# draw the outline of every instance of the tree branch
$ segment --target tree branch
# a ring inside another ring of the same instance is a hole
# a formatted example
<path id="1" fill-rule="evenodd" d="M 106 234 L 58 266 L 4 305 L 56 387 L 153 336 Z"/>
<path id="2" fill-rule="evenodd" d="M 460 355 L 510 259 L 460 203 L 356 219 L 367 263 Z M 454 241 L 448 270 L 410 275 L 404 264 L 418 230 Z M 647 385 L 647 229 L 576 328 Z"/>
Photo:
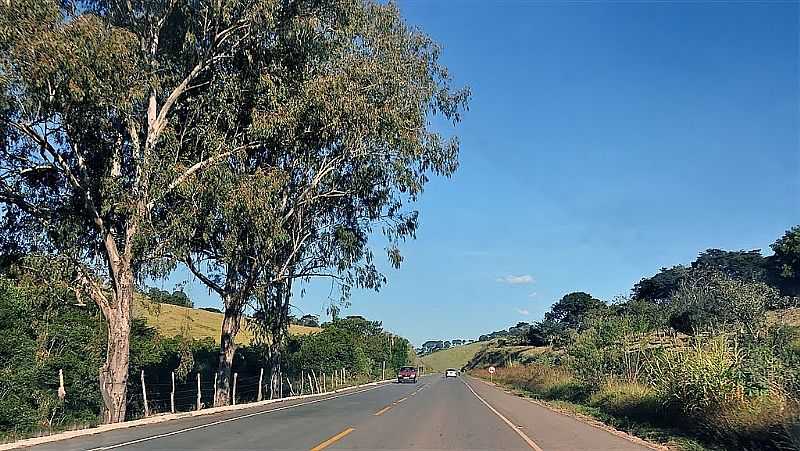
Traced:
<path id="1" fill-rule="evenodd" d="M 191 257 L 187 255 L 183 260 L 191 272 L 207 286 L 216 292 L 221 296 L 227 293 L 224 288 L 209 278 L 199 270 L 196 267 Z"/>

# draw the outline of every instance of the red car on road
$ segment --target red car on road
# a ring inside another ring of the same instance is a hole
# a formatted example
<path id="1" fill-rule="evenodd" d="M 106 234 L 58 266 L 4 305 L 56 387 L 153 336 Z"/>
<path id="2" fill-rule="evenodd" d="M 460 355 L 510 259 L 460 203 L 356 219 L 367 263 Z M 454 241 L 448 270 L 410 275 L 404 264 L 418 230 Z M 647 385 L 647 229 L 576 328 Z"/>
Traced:
<path id="1" fill-rule="evenodd" d="M 400 367 L 398 374 L 398 383 L 409 382 L 417 383 L 417 369 L 414 367 Z"/>

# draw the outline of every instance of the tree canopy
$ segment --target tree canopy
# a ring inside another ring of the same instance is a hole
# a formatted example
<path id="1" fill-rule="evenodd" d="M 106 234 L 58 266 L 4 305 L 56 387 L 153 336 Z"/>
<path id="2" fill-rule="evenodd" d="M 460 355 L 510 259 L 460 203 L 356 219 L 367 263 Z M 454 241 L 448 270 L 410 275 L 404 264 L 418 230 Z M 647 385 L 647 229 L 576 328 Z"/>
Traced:
<path id="1" fill-rule="evenodd" d="M 556 323 L 564 327 L 574 329 L 580 329 L 584 324 L 588 314 L 594 311 L 603 309 L 607 307 L 605 303 L 584 292 L 573 292 L 565 295 L 558 301 L 552 305 L 550 310 L 544 316 L 545 321 Z"/>
<path id="2" fill-rule="evenodd" d="M 410 207 L 431 175 L 450 175 L 457 166 L 458 142 L 431 130 L 431 115 L 458 122 L 469 92 L 451 87 L 448 71 L 438 63 L 439 48 L 428 36 L 404 24 L 397 7 L 367 0 L 243 0 L 211 1 L 19 0 L 0 15 L 0 225 L 0 244 L 7 255 L 43 254 L 70 264 L 66 277 L 97 303 L 108 324 L 106 362 L 100 373 L 107 422 L 121 421 L 125 416 L 131 304 L 135 287 L 145 276 L 165 275 L 179 262 L 185 263 L 210 287 L 238 297 L 225 308 L 238 319 L 247 300 L 280 313 L 263 318 L 285 318 L 292 279 L 325 276 L 337 281 L 344 299 L 352 286 L 379 287 L 383 279 L 375 268 L 367 240 L 376 227 L 387 239 L 386 253 L 394 266 L 401 262 L 398 244 L 416 232 L 417 215 Z"/>

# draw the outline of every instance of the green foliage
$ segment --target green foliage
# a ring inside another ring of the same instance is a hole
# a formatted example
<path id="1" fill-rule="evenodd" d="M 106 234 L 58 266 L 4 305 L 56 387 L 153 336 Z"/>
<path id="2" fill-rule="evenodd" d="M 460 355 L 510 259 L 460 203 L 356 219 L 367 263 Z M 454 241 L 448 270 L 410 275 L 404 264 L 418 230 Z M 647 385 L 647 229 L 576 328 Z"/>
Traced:
<path id="1" fill-rule="evenodd" d="M 700 253 L 698 257 L 691 265 L 693 270 L 700 270 L 717 272 L 721 273 L 729 278 L 744 281 L 759 281 L 763 282 L 767 280 L 766 260 L 761 254 L 760 250 L 742 251 L 728 251 L 717 249 L 709 249 Z"/>
<path id="2" fill-rule="evenodd" d="M 770 306 L 771 309 L 786 308 L 797 304 L 797 300 L 791 297 L 800 297 L 800 226 L 794 226 L 770 246 L 774 252 L 773 256 L 763 257 L 759 250 L 741 251 L 728 251 L 717 249 L 708 249 L 702 252 L 689 267 L 682 265 L 662 269 L 652 277 L 641 279 L 632 289 L 632 297 L 637 300 L 645 300 L 661 303 L 669 301 L 674 291 L 694 273 L 701 272 L 719 272 L 730 278 L 746 281 L 763 282 L 779 290 L 783 297 L 780 304 Z"/>
<path id="3" fill-rule="evenodd" d="M 785 295 L 790 296 L 800 297 L 800 224 L 786 231 L 786 233 L 774 243 L 770 246 L 775 254 L 769 258 L 769 265 L 775 275 L 773 279 L 777 285 Z"/>
<path id="4" fill-rule="evenodd" d="M 60 430 L 70 425 L 95 422 L 102 404 L 97 376 L 105 348 L 97 308 L 72 306 L 75 300 L 71 293 L 17 286 L 4 279 L 0 279 L 0 437 L 7 434 L 12 437 L 38 430 Z M 63 369 L 68 392 L 64 402 L 57 397 L 59 369 Z"/>
<path id="5" fill-rule="evenodd" d="M 147 297 L 149 297 L 152 302 L 175 305 L 183 307 L 192 308 L 194 305 L 190 298 L 181 290 L 173 291 L 171 294 L 168 292 L 157 288 L 151 287 L 145 293 Z"/>
<path id="6" fill-rule="evenodd" d="M 290 368 L 296 373 L 302 369 L 315 371 L 319 373 L 330 373 L 343 367 L 347 369 L 350 373 L 373 377 L 380 375 L 383 363 L 386 360 L 387 370 L 394 370 L 413 363 L 410 359 L 410 346 L 407 340 L 400 337 L 390 337 L 382 329 L 380 323 L 354 317 L 350 317 L 327 323 L 321 332 L 300 337 L 291 337 L 288 347 Z"/>
<path id="7" fill-rule="evenodd" d="M 668 350 L 653 361 L 649 373 L 651 379 L 662 400 L 688 414 L 699 414 L 717 409 L 739 396 L 741 385 L 736 376 L 742 360 L 741 349 L 725 337 L 716 337 L 706 342 L 698 340 L 688 349 Z"/>
<path id="8" fill-rule="evenodd" d="M 767 307 L 775 304 L 780 297 L 778 291 L 762 282 L 748 281 L 730 278 L 716 271 L 697 271 L 676 290 L 673 296 L 670 324 L 674 329 L 684 333 L 691 334 L 700 331 L 728 326 L 738 327 L 754 335 L 765 325 Z"/>
<path id="9" fill-rule="evenodd" d="M 581 292 L 573 292 L 565 295 L 558 301 L 552 305 L 550 311 L 545 314 L 545 321 L 549 321 L 557 324 L 565 328 L 578 330 L 582 328 L 590 315 L 607 307 L 606 304 L 587 293 Z"/>
<path id="10" fill-rule="evenodd" d="M 665 408 L 658 395 L 650 386 L 637 382 L 628 382 L 611 379 L 603 383 L 598 390 L 592 393 L 588 401 L 588 405 L 595 407 L 615 417 L 636 420 L 652 424 L 665 423 Z"/>
<path id="11" fill-rule="evenodd" d="M 294 322 L 294 324 L 310 327 L 319 327 L 319 317 L 316 315 L 306 314 Z"/>
<path id="12" fill-rule="evenodd" d="M 632 297 L 636 300 L 644 300 L 654 302 L 663 302 L 667 301 L 672 297 L 672 293 L 677 289 L 681 281 L 687 276 L 689 269 L 682 265 L 678 265 L 671 268 L 662 268 L 658 273 L 651 277 L 642 279 L 634 286 Z"/>

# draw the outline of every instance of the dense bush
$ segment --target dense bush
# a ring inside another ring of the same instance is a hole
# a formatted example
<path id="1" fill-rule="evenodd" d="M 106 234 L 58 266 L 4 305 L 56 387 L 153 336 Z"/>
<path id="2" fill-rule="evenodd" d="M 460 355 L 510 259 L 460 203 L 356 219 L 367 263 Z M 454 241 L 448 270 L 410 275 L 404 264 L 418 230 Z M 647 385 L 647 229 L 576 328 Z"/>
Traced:
<path id="1" fill-rule="evenodd" d="M 69 425 L 95 422 L 102 405 L 98 382 L 98 371 L 101 365 L 105 341 L 98 338 L 104 336 L 96 308 L 76 306 L 74 297 L 67 290 L 26 288 L 19 287 L 4 279 L 0 279 L 0 436 L 25 434 L 31 431 L 60 429 Z M 63 370 L 68 393 L 63 402 L 58 397 L 59 369 Z"/>
<path id="2" fill-rule="evenodd" d="M 383 330 L 380 322 L 369 321 L 359 317 L 348 317 L 325 324 L 321 332 L 309 335 L 291 337 L 288 346 L 290 367 L 297 369 L 312 369 L 318 372 L 329 373 L 344 367 L 349 373 L 372 377 L 380 375 L 385 361 L 387 370 L 395 370 L 410 363 L 411 349 L 409 342 L 401 337 L 392 337 Z"/>
<path id="3" fill-rule="evenodd" d="M 716 271 L 698 271 L 681 283 L 673 295 L 671 304 L 672 312 L 669 324 L 676 330 L 687 334 L 734 325 L 753 335 L 764 326 L 768 306 L 776 304 L 781 297 L 777 290 L 764 283 L 753 281 L 749 282 L 728 277 Z"/>

